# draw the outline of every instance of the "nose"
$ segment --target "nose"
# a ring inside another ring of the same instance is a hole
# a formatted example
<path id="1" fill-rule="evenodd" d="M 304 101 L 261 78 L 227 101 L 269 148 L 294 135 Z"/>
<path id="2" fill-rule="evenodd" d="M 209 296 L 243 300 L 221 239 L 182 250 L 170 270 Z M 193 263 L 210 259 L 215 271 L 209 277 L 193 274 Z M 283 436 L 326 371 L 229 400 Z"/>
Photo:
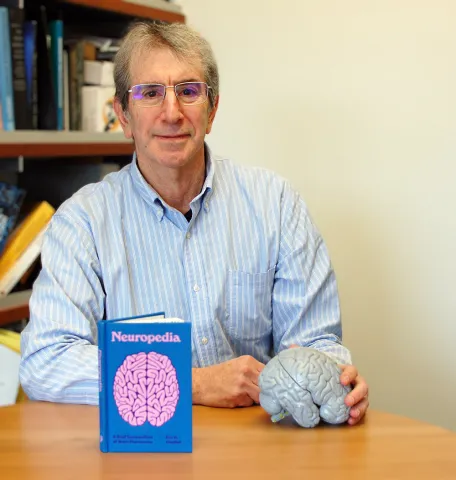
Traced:
<path id="1" fill-rule="evenodd" d="M 176 95 L 173 87 L 167 87 L 165 97 L 163 101 L 162 108 L 162 113 L 166 122 L 169 123 L 175 123 L 182 119 L 183 115 L 181 108 L 181 105 Z"/>

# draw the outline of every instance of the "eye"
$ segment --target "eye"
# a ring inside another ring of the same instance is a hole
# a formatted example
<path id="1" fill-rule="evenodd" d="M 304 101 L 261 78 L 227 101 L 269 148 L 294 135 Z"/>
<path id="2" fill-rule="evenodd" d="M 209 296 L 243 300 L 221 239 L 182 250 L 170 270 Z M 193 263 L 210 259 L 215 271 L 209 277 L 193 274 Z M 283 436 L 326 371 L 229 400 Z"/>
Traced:
<path id="1" fill-rule="evenodd" d="M 185 97 L 194 97 L 199 96 L 200 92 L 200 90 L 199 86 L 195 85 L 187 85 L 181 90 L 180 95 L 181 95 Z"/>
<path id="2" fill-rule="evenodd" d="M 156 98 L 156 97 L 161 95 L 160 88 L 161 87 L 155 86 L 146 86 L 148 87 L 144 87 L 141 93 L 142 97 L 145 98 Z"/>

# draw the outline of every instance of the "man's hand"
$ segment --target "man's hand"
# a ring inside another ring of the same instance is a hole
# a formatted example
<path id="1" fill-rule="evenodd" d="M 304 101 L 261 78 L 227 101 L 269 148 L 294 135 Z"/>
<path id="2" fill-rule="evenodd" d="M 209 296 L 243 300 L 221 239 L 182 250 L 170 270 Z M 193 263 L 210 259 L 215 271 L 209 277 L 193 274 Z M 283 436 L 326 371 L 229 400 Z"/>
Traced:
<path id="1" fill-rule="evenodd" d="M 350 417 L 348 421 L 349 425 L 355 425 L 363 418 L 369 405 L 368 394 L 368 386 L 363 377 L 359 375 L 357 368 L 351 365 L 339 365 L 342 371 L 340 379 L 342 385 L 346 385 L 353 384 L 354 388 L 345 398 L 345 404 L 350 407 Z"/>
<path id="2" fill-rule="evenodd" d="M 259 403 L 259 396 L 260 390 L 258 386 L 258 379 L 259 375 L 264 368 L 264 364 L 251 357 L 246 355 L 212 366 L 204 368 L 194 368 L 192 371 L 192 395 L 194 404 L 198 404 L 215 407 L 227 407 L 229 408 L 250 406 L 254 403 Z"/>

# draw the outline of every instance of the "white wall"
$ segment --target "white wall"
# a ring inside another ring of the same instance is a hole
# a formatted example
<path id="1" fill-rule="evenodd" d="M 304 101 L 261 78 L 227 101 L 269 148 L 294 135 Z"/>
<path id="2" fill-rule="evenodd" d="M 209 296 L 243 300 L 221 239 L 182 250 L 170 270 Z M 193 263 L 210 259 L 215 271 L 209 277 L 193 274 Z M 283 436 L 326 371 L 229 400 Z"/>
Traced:
<path id="1" fill-rule="evenodd" d="M 339 279 L 346 344 L 351 348 L 354 360 L 371 385 L 371 407 L 422 419 L 456 430 L 456 98 L 456 2 L 452 0 L 290 0 L 282 2 L 275 0 L 188 0 L 183 3 L 189 24 L 201 31 L 212 43 L 221 71 L 221 104 L 214 130 L 208 140 L 213 149 L 244 163 L 266 166 L 291 179 L 303 195 L 328 244 Z"/>

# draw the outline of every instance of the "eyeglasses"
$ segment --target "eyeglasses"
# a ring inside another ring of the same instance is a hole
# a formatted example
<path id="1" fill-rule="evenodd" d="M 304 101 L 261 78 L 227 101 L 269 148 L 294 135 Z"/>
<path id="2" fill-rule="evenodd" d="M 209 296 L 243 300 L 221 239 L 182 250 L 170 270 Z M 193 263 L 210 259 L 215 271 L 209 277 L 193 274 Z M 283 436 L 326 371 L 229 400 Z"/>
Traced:
<path id="1" fill-rule="evenodd" d="M 210 87 L 205 82 L 184 82 L 172 86 L 168 86 L 161 84 L 140 84 L 132 86 L 128 92 L 132 94 L 133 102 L 142 107 L 151 107 L 160 106 L 163 102 L 165 98 L 167 89 L 170 88 L 174 89 L 175 94 L 180 103 L 184 105 L 195 105 L 203 103 L 207 100 Z"/>

